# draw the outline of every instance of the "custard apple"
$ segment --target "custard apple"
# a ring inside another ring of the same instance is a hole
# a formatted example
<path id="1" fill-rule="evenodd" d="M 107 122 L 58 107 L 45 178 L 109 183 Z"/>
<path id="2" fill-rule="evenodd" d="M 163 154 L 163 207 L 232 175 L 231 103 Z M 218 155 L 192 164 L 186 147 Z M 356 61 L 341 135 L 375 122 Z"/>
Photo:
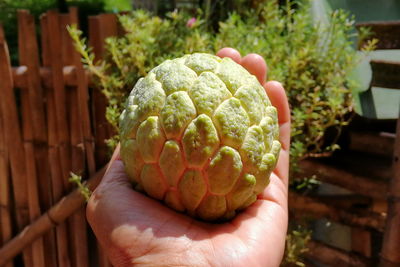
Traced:
<path id="1" fill-rule="evenodd" d="M 268 184 L 270 175 L 276 164 L 281 146 L 278 140 L 279 130 L 276 108 L 272 106 L 265 91 L 256 78 L 240 65 L 229 58 L 223 58 L 203 53 L 196 53 L 164 62 L 150 71 L 147 76 L 138 80 L 126 101 L 125 108 L 120 117 L 121 157 L 124 163 L 125 170 L 135 188 L 156 199 L 161 200 L 176 211 L 185 212 L 193 217 L 208 221 L 226 220 L 234 217 L 236 213 L 252 204 Z"/>

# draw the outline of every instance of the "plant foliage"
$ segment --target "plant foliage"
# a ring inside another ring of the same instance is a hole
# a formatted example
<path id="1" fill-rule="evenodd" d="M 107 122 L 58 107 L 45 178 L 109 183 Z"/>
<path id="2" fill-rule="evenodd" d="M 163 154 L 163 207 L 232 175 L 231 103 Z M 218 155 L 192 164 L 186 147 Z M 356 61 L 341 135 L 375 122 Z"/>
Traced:
<path id="1" fill-rule="evenodd" d="M 277 1 L 267 1 L 241 14 L 231 13 L 227 19 L 219 22 L 219 28 L 215 30 L 208 26 L 200 9 L 194 24 L 186 25 L 191 16 L 183 12 L 175 11 L 162 18 L 141 10 L 135 11 L 128 15 L 123 15 L 118 18 L 126 34 L 119 37 L 111 37 L 106 40 L 107 55 L 104 60 L 94 62 L 94 56 L 86 45 L 81 32 L 75 28 L 69 29 L 78 50 L 82 55 L 84 64 L 95 74 L 97 82 L 110 102 L 107 111 L 107 118 L 117 129 L 118 119 L 124 99 L 139 78 L 145 75 L 154 67 L 167 59 L 178 57 L 188 53 L 199 52 L 215 53 L 220 48 L 228 46 L 238 49 L 242 54 L 257 53 L 265 58 L 269 67 L 268 79 L 277 80 L 283 83 L 288 95 L 291 107 L 292 123 L 292 141 L 291 152 L 292 162 L 311 156 L 319 156 L 337 149 L 337 139 L 342 129 L 349 121 L 348 113 L 352 110 L 351 97 L 351 88 L 356 85 L 350 80 L 349 75 L 357 63 L 357 53 L 353 47 L 354 29 L 354 21 L 346 12 L 338 10 L 330 14 L 330 24 L 324 25 L 315 23 L 309 12 L 310 1 L 288 2 L 284 5 L 279 5 Z M 333 132 L 333 137 L 326 138 L 327 129 Z M 371 43 L 364 50 L 372 50 L 374 43 Z"/>

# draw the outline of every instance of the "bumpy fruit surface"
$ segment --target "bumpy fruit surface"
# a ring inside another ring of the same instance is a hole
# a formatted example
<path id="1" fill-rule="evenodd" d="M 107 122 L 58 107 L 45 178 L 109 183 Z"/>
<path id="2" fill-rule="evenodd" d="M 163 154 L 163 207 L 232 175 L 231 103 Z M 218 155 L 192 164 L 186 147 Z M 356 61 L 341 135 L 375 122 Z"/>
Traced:
<path id="1" fill-rule="evenodd" d="M 270 175 L 276 164 L 281 146 L 278 140 L 279 129 L 277 121 L 277 111 L 271 104 L 263 88 L 255 77 L 241 66 L 230 59 L 207 54 L 196 53 L 172 60 L 167 60 L 149 72 L 147 76 L 139 80 L 128 97 L 125 108 L 120 119 L 121 157 L 125 165 L 125 170 L 137 190 L 146 192 L 149 196 L 163 201 L 170 207 L 176 210 L 207 221 L 223 220 L 231 218 L 239 211 L 252 204 L 268 184 Z"/>

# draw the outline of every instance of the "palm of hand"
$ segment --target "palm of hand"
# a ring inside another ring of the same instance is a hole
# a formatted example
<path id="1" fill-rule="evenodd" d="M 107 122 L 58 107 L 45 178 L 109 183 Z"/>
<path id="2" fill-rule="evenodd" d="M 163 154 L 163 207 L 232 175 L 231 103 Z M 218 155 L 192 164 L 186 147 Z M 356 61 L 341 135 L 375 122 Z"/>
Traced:
<path id="1" fill-rule="evenodd" d="M 222 57 L 228 56 L 239 62 L 258 78 L 264 84 L 272 103 L 277 107 L 279 116 L 282 148 L 278 164 L 271 177 L 270 184 L 254 204 L 238 215 L 231 222 L 220 224 L 210 224 L 197 221 L 187 216 L 180 214 L 141 194 L 132 190 L 125 174 L 122 161 L 118 159 L 118 148 L 114 154 L 106 174 L 101 183 L 90 199 L 87 210 L 88 219 L 98 239 L 112 262 L 116 266 L 144 265 L 151 266 L 278 266 L 283 255 L 287 224 L 287 205 L 288 153 L 290 129 L 290 118 L 288 105 L 284 91 L 280 84 L 275 82 L 265 83 L 266 69 L 265 63 L 261 57 L 254 55 L 249 55 L 241 59 L 239 54 L 233 49 L 223 49 L 217 54 Z"/>

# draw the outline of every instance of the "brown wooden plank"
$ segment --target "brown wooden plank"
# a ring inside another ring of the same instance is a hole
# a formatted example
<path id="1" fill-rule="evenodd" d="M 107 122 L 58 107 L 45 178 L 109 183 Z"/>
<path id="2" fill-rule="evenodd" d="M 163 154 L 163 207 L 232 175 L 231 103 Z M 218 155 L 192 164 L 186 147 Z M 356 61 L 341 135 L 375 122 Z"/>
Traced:
<path id="1" fill-rule="evenodd" d="M 33 135 L 32 130 L 30 108 L 29 98 L 27 90 L 21 90 L 21 107 L 22 111 L 23 133 L 24 146 L 26 167 L 26 174 L 28 190 L 28 200 L 30 220 L 32 222 L 41 215 L 40 208 L 38 190 L 37 173 L 35 163 L 35 155 L 34 148 L 32 140 Z M 39 237 L 32 245 L 33 262 L 33 266 L 45 266 L 44 248 L 43 239 Z"/>
<path id="2" fill-rule="evenodd" d="M 119 31 L 117 15 L 112 13 L 107 13 L 105 14 L 100 14 L 99 17 L 100 17 L 101 31 L 103 43 L 103 54 L 105 50 L 105 39 L 112 36 L 117 36 Z M 115 134 L 115 130 L 111 124 L 107 122 L 107 128 L 108 138 L 114 135 Z"/>
<path id="3" fill-rule="evenodd" d="M 395 147 L 395 151 L 393 157 L 393 176 L 391 180 L 389 189 L 388 206 L 388 214 L 382 249 L 381 256 L 381 266 L 400 266 L 400 195 L 400 113 L 397 121 L 397 125 Z"/>
<path id="4" fill-rule="evenodd" d="M 351 131 L 350 134 L 350 144 L 349 149 L 352 150 L 364 152 L 370 154 L 374 154 L 379 155 L 385 157 L 391 158 L 393 154 L 394 143 L 394 139 L 387 136 L 384 136 L 377 132 L 365 131 Z"/>
<path id="5" fill-rule="evenodd" d="M 383 21 L 381 22 L 373 22 L 359 23 L 355 26 L 358 28 L 362 27 L 366 27 L 370 29 L 371 34 L 366 41 L 375 38 L 379 40 L 377 44 L 377 49 L 400 49 L 400 21 Z M 359 45 L 362 46 L 362 44 Z"/>
<path id="6" fill-rule="evenodd" d="M 3 29 L 0 25 L 0 95 L 1 93 L 0 103 L 2 111 L 4 128 L 7 145 L 11 146 L 8 148 L 11 170 L 15 204 L 16 220 L 17 218 L 18 229 L 21 229 L 29 223 L 28 193 L 25 168 L 25 163 L 24 148 L 22 143 L 21 132 L 20 128 L 17 108 L 14 94 L 11 67 L 7 44 L 4 37 Z M 23 251 L 23 255 L 25 266 L 32 266 L 32 251 L 30 247 Z"/>
<path id="7" fill-rule="evenodd" d="M 77 101 L 79 106 L 79 111 L 81 122 L 83 138 L 85 153 L 86 151 L 86 158 L 88 166 L 89 175 L 93 175 L 96 169 L 94 154 L 94 140 L 93 135 L 91 129 L 91 125 L 89 109 L 89 97 L 88 78 L 85 70 L 83 67 L 79 53 L 76 51 L 72 52 L 73 58 L 73 64 L 75 68 L 76 83 L 77 87 L 78 97 Z M 71 19 L 71 23 L 78 25 L 77 8 L 70 8 Z"/>
<path id="8" fill-rule="evenodd" d="M 42 54 L 41 52 L 42 60 L 43 67 L 44 66 L 50 67 L 50 56 L 49 37 L 49 31 L 47 25 L 48 24 L 47 19 L 47 14 L 45 13 L 40 16 L 41 41 Z"/>
<path id="9" fill-rule="evenodd" d="M 12 219 L 10 202 L 10 193 L 11 189 L 10 184 L 10 180 L 9 165 L 8 154 L 5 135 L 4 130 L 2 114 L 1 107 L 0 110 L 0 223 L 0 247 L 12 238 Z M 5 267 L 12 267 L 14 263 L 10 262 L 5 263 Z"/>
<path id="10" fill-rule="evenodd" d="M 316 175 L 319 180 L 339 186 L 347 189 L 359 194 L 367 196 L 378 199 L 383 199 L 386 197 L 387 189 L 387 184 L 381 181 L 376 181 L 357 175 L 351 173 L 319 162 L 314 160 L 305 160 L 300 163 L 301 173 L 307 177 L 311 177 L 312 175 Z"/>
<path id="11" fill-rule="evenodd" d="M 55 105 L 54 88 L 47 87 L 45 91 L 47 101 L 46 102 L 48 147 L 48 153 L 50 169 L 52 193 L 52 199 L 54 203 L 60 199 L 63 195 L 64 189 L 63 173 L 61 164 L 60 155 L 58 148 L 58 133 Z M 56 235 L 57 265 L 60 266 L 70 266 L 69 255 L 68 242 L 67 227 L 65 223 L 62 223 L 55 228 Z M 50 34 L 48 14 L 41 16 L 42 46 L 42 60 L 44 65 L 51 68 Z M 52 76 L 52 84 L 54 80 Z"/>
<path id="12" fill-rule="evenodd" d="M 320 242 L 316 241 L 310 241 L 307 245 L 308 250 L 306 253 L 306 257 L 315 260 L 320 263 L 324 264 L 327 266 L 352 266 L 357 267 L 368 266 L 372 266 L 372 262 L 366 258 L 358 255 L 354 253 L 349 253 L 345 251 L 335 248 L 326 245 Z"/>
<path id="13" fill-rule="evenodd" d="M 92 104 L 95 139 L 95 161 L 97 166 L 102 166 L 108 162 L 109 158 L 109 149 L 104 141 L 111 137 L 113 133 L 110 130 L 110 125 L 107 120 L 105 115 L 106 113 L 107 100 L 106 98 L 99 88 L 94 87 L 92 93 Z M 89 17 L 89 44 L 92 48 L 95 55 L 95 59 L 98 60 L 103 58 L 105 49 L 104 44 L 105 38 L 112 36 L 117 34 L 117 23 L 115 15 L 105 15 L 107 16 L 101 15 Z M 99 263 L 101 267 L 106 267 L 110 266 L 109 262 L 104 252 L 99 244 L 97 244 L 97 249 L 99 256 Z"/>
<path id="14" fill-rule="evenodd" d="M 85 156 L 83 142 L 83 137 L 81 129 L 81 125 L 79 107 L 76 103 L 78 100 L 77 87 L 72 88 L 68 88 L 67 95 L 69 101 L 68 106 L 70 107 L 69 112 L 69 117 L 71 133 L 71 149 L 72 161 L 71 171 L 76 174 L 83 175 L 85 171 Z M 73 260 L 74 258 L 73 266 L 88 266 L 88 252 L 86 230 L 86 223 L 83 209 L 81 209 L 70 218 L 72 243 L 71 245 L 73 252 Z"/>
<path id="15" fill-rule="evenodd" d="M 54 94 L 55 115 L 57 131 L 57 144 L 60 152 L 60 156 L 62 171 L 61 179 L 63 180 L 64 189 L 68 190 L 70 186 L 68 179 L 69 177 L 71 162 L 69 141 L 70 139 L 70 133 L 68 125 L 67 116 L 66 95 L 64 86 L 62 61 L 60 60 L 62 57 L 62 49 L 60 49 L 62 45 L 62 40 L 60 32 L 59 14 L 54 10 L 47 11 L 47 27 L 50 38 L 48 38 L 50 51 L 50 64 L 52 72 L 52 83 Z"/>
<path id="16" fill-rule="evenodd" d="M 400 89 L 400 62 L 393 62 L 381 60 L 372 60 L 370 63 L 372 70 L 372 75 L 371 86 L 387 88 L 392 89 Z"/>
<path id="17" fill-rule="evenodd" d="M 384 223 L 386 218 L 385 214 L 378 213 L 372 212 L 367 211 L 362 213 L 356 213 L 352 211 L 347 211 L 339 209 L 313 198 L 300 195 L 290 191 L 289 196 L 289 209 L 297 215 L 306 217 L 319 218 L 327 218 L 331 220 L 339 222 L 347 225 L 369 229 L 374 229 L 380 231 L 382 231 L 384 227 Z"/>
<path id="18" fill-rule="evenodd" d="M 71 154 L 71 171 L 76 174 L 84 176 L 85 174 L 85 151 L 83 129 L 83 114 L 79 96 L 79 90 L 87 90 L 87 83 L 84 79 L 85 84 L 83 84 L 84 88 L 74 87 L 67 88 L 67 106 L 69 110 L 69 120 L 71 135 L 70 134 Z M 70 222 L 72 230 L 72 238 L 73 262 L 73 266 L 84 267 L 89 265 L 86 221 L 84 208 L 79 210 L 71 217 Z M 62 34 L 63 44 L 66 48 L 64 52 L 69 59 L 67 63 L 75 66 L 76 58 L 76 53 L 74 49 L 72 41 L 66 29 L 66 26 L 78 22 L 77 12 L 71 14 L 60 15 L 60 19 L 65 21 L 60 30 Z M 78 69 L 75 67 L 76 76 L 80 78 L 83 76 L 85 79 L 85 72 L 83 68 Z"/>
<path id="19" fill-rule="evenodd" d="M 47 169 L 47 149 L 45 145 L 47 140 L 46 131 L 42 90 L 40 82 L 38 48 L 37 44 L 34 17 L 25 10 L 18 10 L 19 42 L 19 55 L 20 65 L 27 65 L 27 86 L 21 91 L 23 126 L 23 135 L 27 167 L 28 191 L 30 210 L 30 217 L 31 221 L 39 217 L 41 213 L 41 209 L 39 199 L 39 194 L 41 196 L 44 210 L 51 206 L 51 199 Z M 49 264 L 55 264 L 49 256 L 45 262 L 45 251 L 47 251 L 46 255 L 51 255 L 52 244 L 48 243 L 45 249 L 42 237 L 33 243 L 33 254 L 34 266 L 45 266 Z M 44 180 L 38 182 L 38 177 L 43 177 Z M 36 169 L 40 170 L 39 175 Z"/>
<path id="20" fill-rule="evenodd" d="M 351 245 L 352 251 L 358 253 L 363 256 L 369 258 L 371 257 L 371 232 L 366 230 L 355 227 L 354 226 L 351 230 Z"/>
<path id="21" fill-rule="evenodd" d="M 108 162 L 108 148 L 105 142 L 111 135 L 109 132 L 109 124 L 105 116 L 107 103 L 107 99 L 106 98 L 99 88 L 94 88 L 92 94 L 93 99 L 92 104 L 94 126 L 95 140 L 95 156 L 97 166 L 102 166 Z M 95 56 L 95 60 L 103 58 L 104 48 L 104 38 L 108 37 L 103 32 L 103 20 L 101 16 L 89 16 L 89 44 L 93 49 Z"/>
<path id="22" fill-rule="evenodd" d="M 61 51 L 62 59 L 62 64 L 63 66 L 74 65 L 74 57 L 72 56 L 75 51 L 75 49 L 72 42 L 70 41 L 71 39 L 67 30 L 66 27 L 71 24 L 71 17 L 69 13 L 65 13 L 67 14 L 59 14 L 59 31 L 61 35 L 61 40 L 62 46 L 60 47 Z"/>
<path id="23" fill-rule="evenodd" d="M 48 128 L 49 132 L 48 136 L 49 140 L 49 155 L 50 171 L 52 179 L 52 187 L 53 201 L 55 202 L 62 198 L 64 191 L 64 187 L 62 179 L 59 179 L 62 174 L 62 169 L 60 161 L 60 154 L 57 148 L 57 142 L 56 123 L 53 90 L 49 89 L 47 92 L 47 106 Z M 68 238 L 67 227 L 66 222 L 57 226 L 56 230 L 57 244 L 57 250 L 58 266 L 69 266 L 71 265 L 69 257 Z"/>

